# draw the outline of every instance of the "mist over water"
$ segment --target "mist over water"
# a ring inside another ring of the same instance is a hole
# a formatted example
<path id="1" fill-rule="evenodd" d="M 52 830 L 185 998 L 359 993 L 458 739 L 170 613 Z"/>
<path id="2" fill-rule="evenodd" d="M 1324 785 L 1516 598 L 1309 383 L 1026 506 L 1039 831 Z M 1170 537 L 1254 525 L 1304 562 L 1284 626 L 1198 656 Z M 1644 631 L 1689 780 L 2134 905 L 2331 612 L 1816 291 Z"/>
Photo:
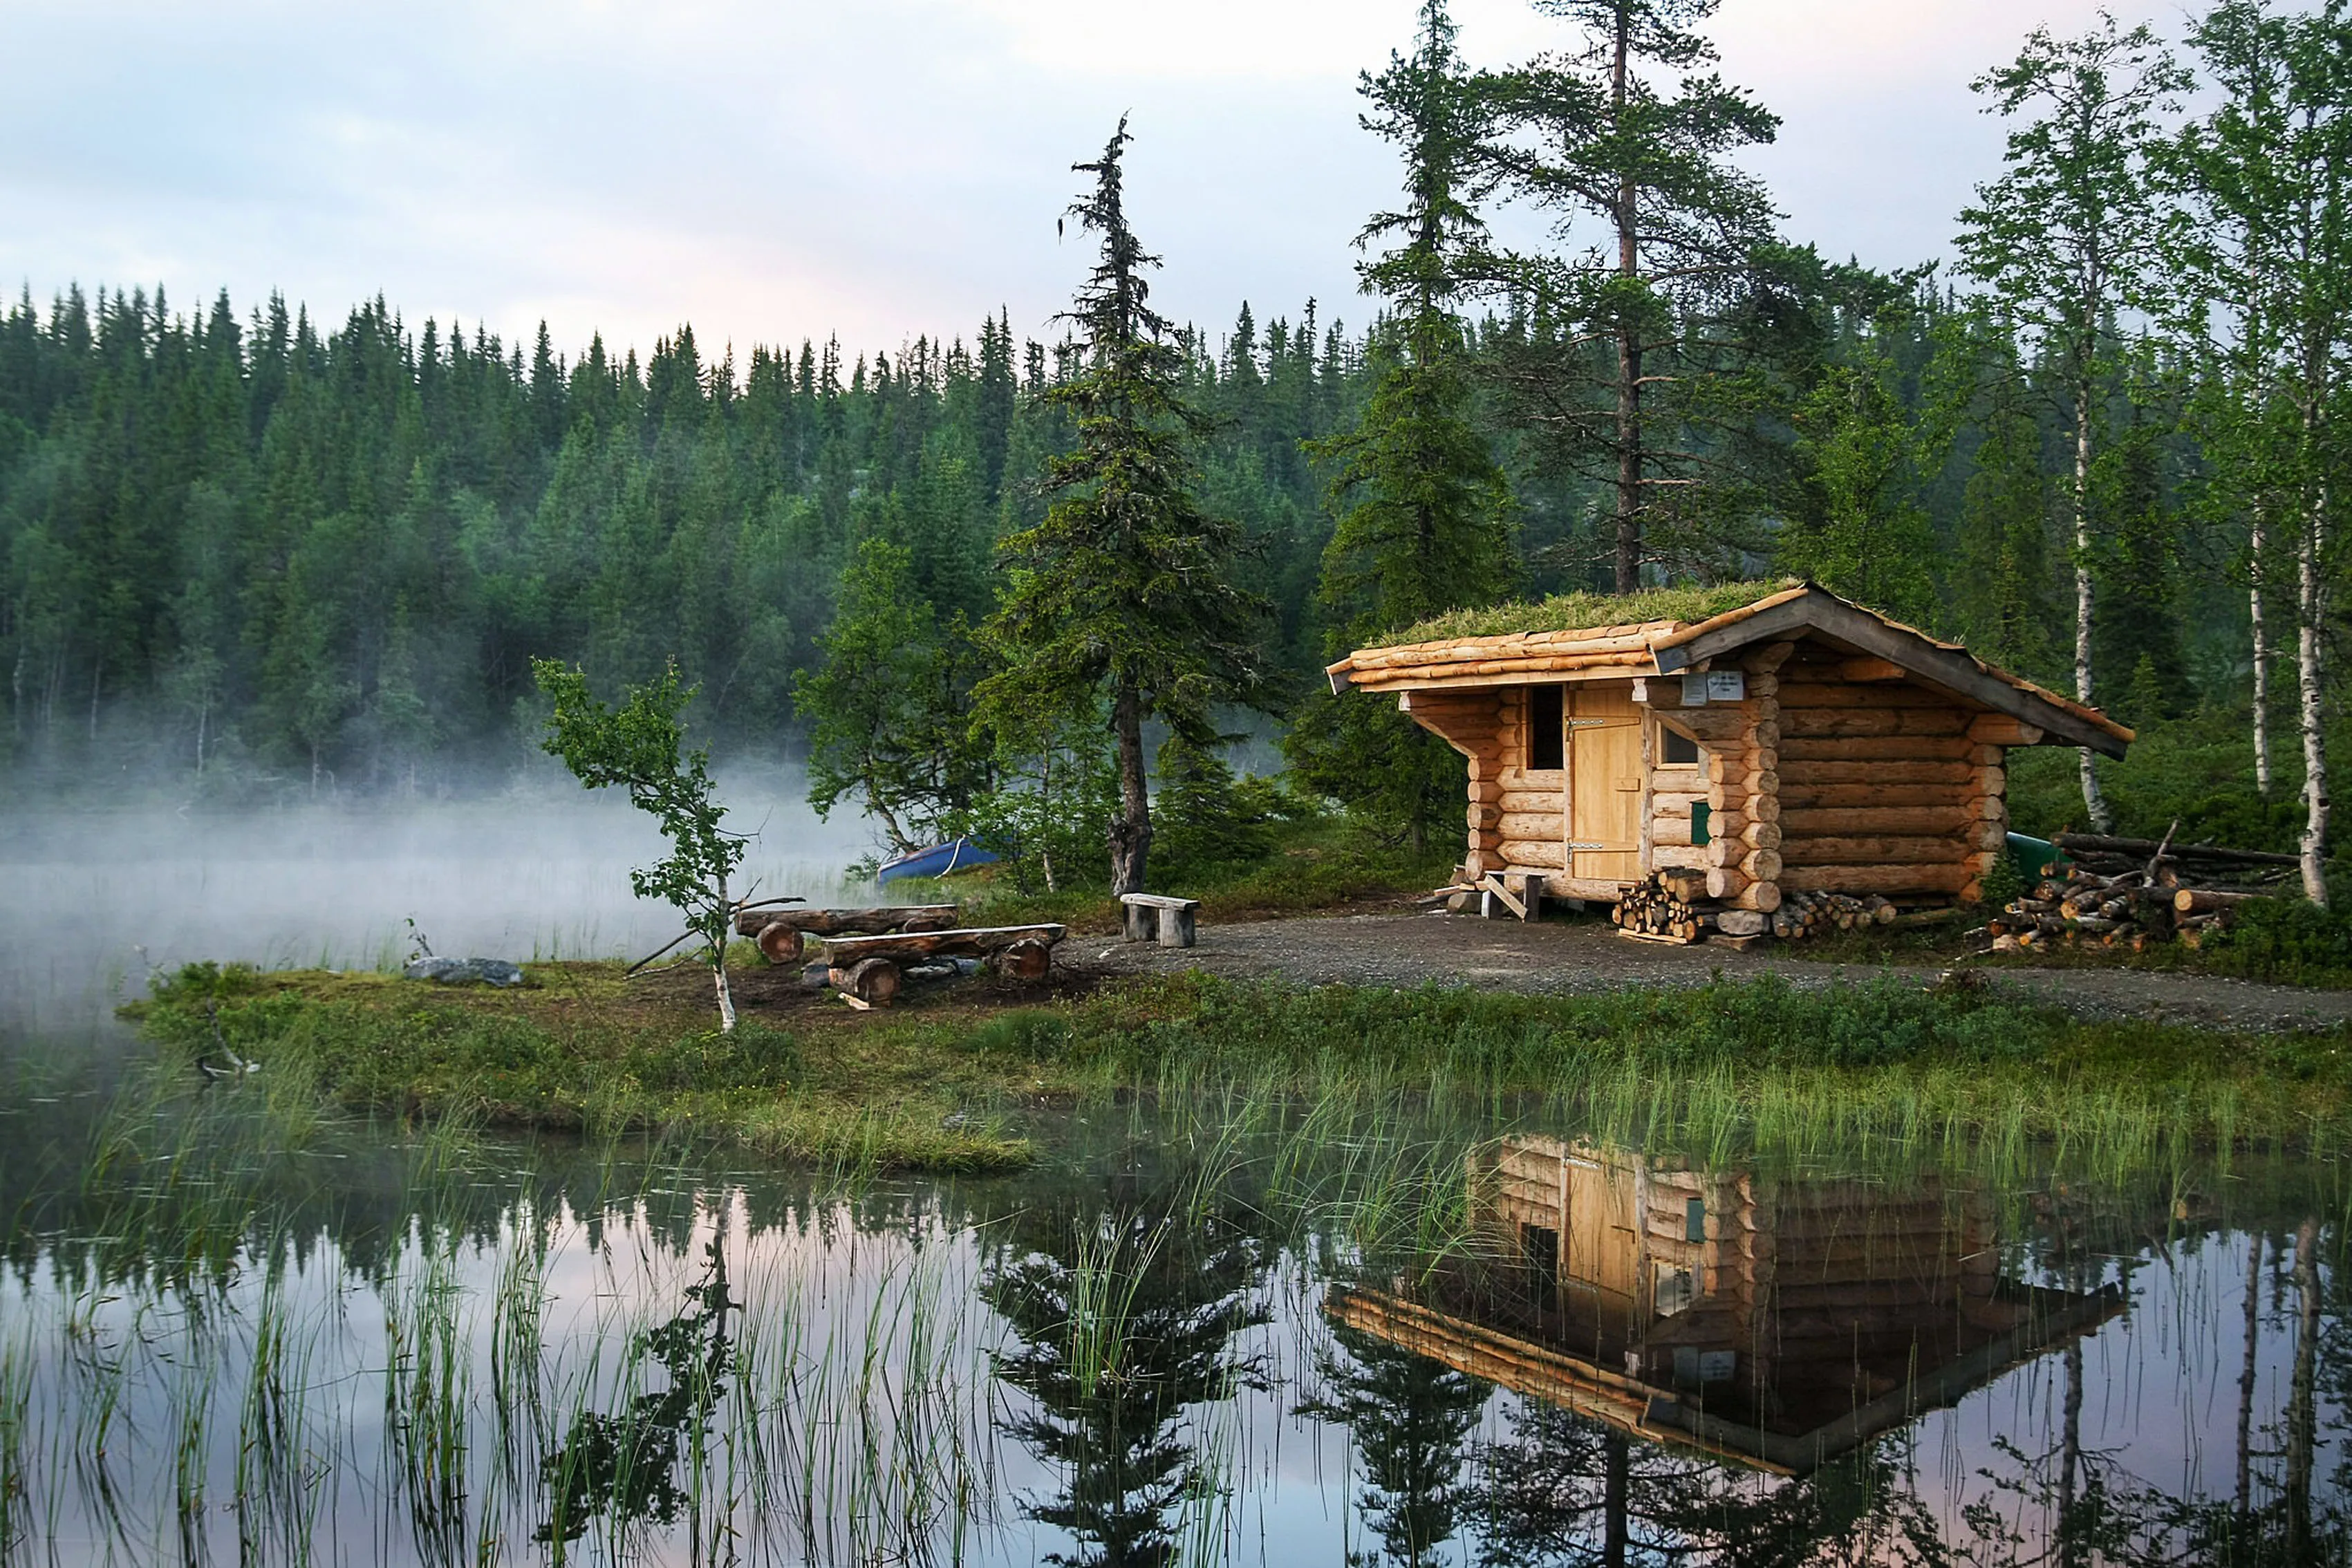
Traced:
<path id="1" fill-rule="evenodd" d="M 142 993 L 148 975 L 200 960 L 360 970 L 397 964 L 410 953 L 410 920 L 438 954 L 530 959 L 640 957 L 678 932 L 675 911 L 633 896 L 627 872 L 665 851 L 656 825 L 618 795 L 534 777 L 499 794 L 451 801 L 306 804 L 231 814 L 162 804 L 130 807 L 0 807 L 0 1049 L 117 1047 L 129 1037 L 110 1015 L 116 1002 Z M 845 868 L 873 849 L 864 821 L 843 813 L 821 822 L 806 804 L 804 780 L 797 766 L 723 773 L 719 781 L 732 827 L 754 836 L 737 887 L 756 887 L 755 896 L 828 897 L 841 890 Z"/>

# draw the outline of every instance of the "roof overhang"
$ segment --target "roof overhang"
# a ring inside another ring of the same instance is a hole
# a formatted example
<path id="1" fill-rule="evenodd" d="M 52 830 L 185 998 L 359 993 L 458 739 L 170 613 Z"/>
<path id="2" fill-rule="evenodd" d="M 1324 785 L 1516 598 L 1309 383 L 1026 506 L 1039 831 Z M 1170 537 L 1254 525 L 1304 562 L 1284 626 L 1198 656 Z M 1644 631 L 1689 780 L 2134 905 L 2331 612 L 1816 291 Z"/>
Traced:
<path id="1" fill-rule="evenodd" d="M 1815 584 L 1804 584 L 1698 623 L 1662 622 L 1465 638 L 1359 650 L 1328 668 L 1332 690 L 1425 690 L 1675 674 L 1757 646 L 1811 637 L 1894 664 L 1912 677 L 2042 731 L 2044 742 L 2083 746 L 2112 757 L 2122 758 L 2135 733 L 2107 716 L 1979 659 L 1955 644 L 1945 643 L 1838 596 Z"/>

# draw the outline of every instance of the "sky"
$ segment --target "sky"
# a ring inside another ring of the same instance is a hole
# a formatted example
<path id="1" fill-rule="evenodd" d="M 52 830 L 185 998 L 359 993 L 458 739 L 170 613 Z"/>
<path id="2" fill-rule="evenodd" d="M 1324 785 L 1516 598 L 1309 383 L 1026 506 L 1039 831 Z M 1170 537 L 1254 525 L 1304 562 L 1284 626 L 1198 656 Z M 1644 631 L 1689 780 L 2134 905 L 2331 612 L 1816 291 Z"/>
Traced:
<path id="1" fill-rule="evenodd" d="M 1357 125 L 1359 74 L 1410 44 L 1413 0 L 0 0 L 0 283 L 46 300 L 67 284 L 165 287 L 175 310 L 193 309 L 225 286 L 242 310 L 275 287 L 330 321 L 379 292 L 414 325 L 428 314 L 527 340 L 542 319 L 566 352 L 595 332 L 641 349 L 688 320 L 707 348 L 839 336 L 848 350 L 894 349 L 919 333 L 971 338 L 982 316 L 1005 307 L 1018 334 L 1042 337 L 1089 258 L 1055 223 L 1122 113 L 1130 115 L 1130 212 L 1144 243 L 1166 259 L 1155 300 L 1172 315 L 1221 333 L 1247 299 L 1262 321 L 1317 298 L 1323 321 L 1365 319 L 1351 243 L 1365 216 L 1394 198 L 1395 153 Z M 1957 210 L 1999 168 L 2002 133 L 1967 87 L 2041 24 L 2064 34 L 2091 26 L 2098 0 L 1727 0 L 1711 25 L 1726 79 L 1752 89 L 1784 120 L 1780 141 L 1746 159 L 1777 194 L 1791 238 L 1886 268 L 1946 255 Z M 1519 0 L 1455 0 L 1464 53 L 1496 66 L 1570 42 L 1570 28 Z M 2180 32 L 2179 7 L 2109 0 L 2119 19 Z"/>

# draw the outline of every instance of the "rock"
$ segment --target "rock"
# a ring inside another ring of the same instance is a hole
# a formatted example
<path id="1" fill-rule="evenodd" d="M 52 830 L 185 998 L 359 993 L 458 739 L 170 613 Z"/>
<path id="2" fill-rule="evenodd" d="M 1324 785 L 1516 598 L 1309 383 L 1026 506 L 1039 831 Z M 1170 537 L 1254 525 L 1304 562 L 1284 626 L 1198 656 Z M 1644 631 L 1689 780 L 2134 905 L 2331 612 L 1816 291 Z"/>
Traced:
<path id="1" fill-rule="evenodd" d="M 524 973 L 518 965 L 503 960 L 482 958 L 457 959 L 427 956 L 410 963 L 404 971 L 404 978 L 449 984 L 482 984 L 499 987 L 515 987 L 524 983 Z"/>

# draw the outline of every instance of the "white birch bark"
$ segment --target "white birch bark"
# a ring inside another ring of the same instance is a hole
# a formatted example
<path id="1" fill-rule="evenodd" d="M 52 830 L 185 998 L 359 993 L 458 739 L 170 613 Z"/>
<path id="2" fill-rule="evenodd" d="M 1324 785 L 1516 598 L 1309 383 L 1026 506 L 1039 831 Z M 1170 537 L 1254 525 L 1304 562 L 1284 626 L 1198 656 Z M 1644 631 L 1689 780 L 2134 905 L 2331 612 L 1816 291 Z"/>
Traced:
<path id="1" fill-rule="evenodd" d="M 2091 565 L 2090 493 L 2092 383 L 2089 354 L 2085 353 L 2074 392 L 2074 578 L 2076 603 L 2074 674 L 2076 700 L 2087 706 L 2095 705 L 2092 661 L 2095 592 Z M 2113 815 L 2104 798 L 2096 773 L 2094 753 L 2087 746 L 2079 751 L 2079 780 L 2091 830 L 2104 835 L 2113 830 Z"/>
<path id="2" fill-rule="evenodd" d="M 2327 901 L 2325 864 L 2329 810 L 2325 742 L 2322 724 L 2323 631 L 2327 594 L 2319 565 L 2324 539 L 2324 491 L 2300 531 L 2297 553 L 2298 586 L 2297 665 L 2300 728 L 2305 771 L 2304 795 L 2307 816 L 2299 847 L 2304 891 L 2312 903 L 2325 908 Z"/>

